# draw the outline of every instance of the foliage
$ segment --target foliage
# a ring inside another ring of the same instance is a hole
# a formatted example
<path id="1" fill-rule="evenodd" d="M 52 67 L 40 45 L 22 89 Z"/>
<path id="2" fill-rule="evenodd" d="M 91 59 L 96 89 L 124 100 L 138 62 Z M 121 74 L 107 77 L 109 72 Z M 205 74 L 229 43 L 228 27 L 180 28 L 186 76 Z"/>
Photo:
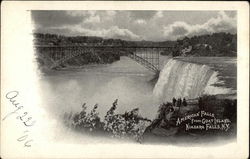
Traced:
<path id="1" fill-rule="evenodd" d="M 214 33 L 210 35 L 203 35 L 190 37 L 186 37 L 182 39 L 178 39 L 172 54 L 174 55 L 172 56 L 178 56 L 183 55 L 182 50 L 189 47 L 193 47 L 191 51 L 185 54 L 187 56 L 236 56 L 237 54 L 237 35 L 228 33 L 220 32 L 222 33 Z"/>
<path id="2" fill-rule="evenodd" d="M 141 142 L 142 138 L 142 136 L 146 128 L 149 124 L 149 121 L 146 120 L 139 116 L 138 111 L 139 113 L 139 109 L 137 108 L 134 109 L 121 115 L 122 114 L 115 114 L 115 109 L 117 108 L 117 104 L 118 100 L 116 99 L 113 104 L 109 111 L 107 113 L 104 120 L 104 130 L 109 132 L 111 133 L 113 137 L 125 138 L 129 138 L 131 137 L 136 140 L 136 141 Z"/>
<path id="3" fill-rule="evenodd" d="M 96 110 L 98 107 L 97 103 L 88 115 L 87 113 L 87 115 L 85 119 L 85 127 L 89 129 L 89 131 L 92 131 L 96 129 L 97 128 L 99 128 L 100 124 L 100 119 L 98 115 L 99 114 Z"/>
<path id="4" fill-rule="evenodd" d="M 113 102 L 112 106 L 107 113 L 104 119 L 104 130 L 111 133 L 112 134 L 116 137 L 120 137 L 125 133 L 125 129 L 123 123 L 125 122 L 123 118 L 122 119 L 121 115 L 117 115 L 116 116 L 115 111 L 117 107 L 118 99 L 117 99 Z"/>
<path id="5" fill-rule="evenodd" d="M 101 131 L 106 132 L 112 137 L 124 138 L 133 139 L 137 141 L 137 142 L 141 142 L 143 134 L 146 128 L 150 123 L 150 120 L 143 118 L 139 115 L 139 110 L 140 109 L 136 108 L 130 111 L 123 114 L 116 114 L 115 111 L 117 107 L 118 103 L 118 102 L 117 98 L 113 103 L 111 107 L 107 112 L 107 113 L 104 118 L 104 121 L 101 121 L 98 115 L 99 115 L 97 111 L 98 105 L 96 104 L 89 114 L 86 111 L 86 105 L 85 103 L 83 104 L 81 112 L 76 114 L 72 115 L 72 113 L 68 114 L 66 113 L 64 116 L 64 122 L 67 124 L 65 125 L 79 131 L 85 131 L 90 132 Z"/>
<path id="6" fill-rule="evenodd" d="M 81 130 L 83 129 L 92 132 L 90 131 L 95 131 L 96 129 L 100 127 L 100 119 L 96 110 L 98 107 L 97 103 L 93 108 L 90 113 L 87 114 L 86 111 L 86 104 L 85 102 L 82 106 L 82 108 L 81 112 L 74 115 L 73 118 L 72 126 L 76 129 Z"/>
<path id="7" fill-rule="evenodd" d="M 73 45 L 86 46 L 84 45 L 93 46 L 140 46 L 140 47 L 147 46 L 155 46 L 153 47 L 160 46 L 170 46 L 170 47 L 176 42 L 170 41 L 157 42 L 149 41 L 129 41 L 118 39 L 105 39 L 100 37 L 90 36 L 76 36 L 72 37 L 68 36 L 64 36 L 55 34 L 50 34 L 34 33 L 34 43 L 37 45 L 49 45 L 58 46 Z"/>

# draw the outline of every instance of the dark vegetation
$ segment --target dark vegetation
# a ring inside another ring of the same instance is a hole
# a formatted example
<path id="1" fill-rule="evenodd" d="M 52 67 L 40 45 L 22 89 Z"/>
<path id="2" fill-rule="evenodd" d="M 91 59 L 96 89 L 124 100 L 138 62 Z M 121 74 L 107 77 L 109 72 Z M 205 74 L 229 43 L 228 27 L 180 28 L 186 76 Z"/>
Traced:
<path id="1" fill-rule="evenodd" d="M 112 51 L 105 50 L 101 50 L 103 51 L 98 51 L 94 54 L 90 53 L 83 54 L 79 56 L 77 57 L 79 58 L 72 58 L 64 63 L 70 66 L 79 66 L 89 64 L 108 64 L 113 62 L 116 61 L 120 60 L 120 54 Z"/>
<path id="2" fill-rule="evenodd" d="M 172 52 L 173 56 L 231 56 L 229 57 L 237 56 L 237 35 L 235 34 L 225 33 L 221 32 L 223 33 L 214 33 L 210 35 L 203 35 L 190 37 L 186 37 L 182 39 L 178 39 L 176 44 Z"/>
<path id="3" fill-rule="evenodd" d="M 170 41 L 157 42 L 149 41 L 127 41 L 119 39 L 105 39 L 100 37 L 88 36 L 79 36 L 71 37 L 53 34 L 48 34 L 34 33 L 34 41 L 35 45 L 40 45 L 59 46 L 70 46 L 74 45 L 79 46 L 116 46 L 135 47 L 141 47 L 145 46 L 160 47 L 164 47 L 168 46 L 172 47 L 175 43 L 176 42 Z"/>
<path id="4" fill-rule="evenodd" d="M 78 113 L 65 113 L 64 118 L 64 123 L 70 128 L 79 132 L 96 135 L 100 134 L 104 135 L 108 137 L 114 137 L 124 139 L 131 139 L 141 143 L 142 142 L 154 141 L 154 139 L 158 139 L 157 141 L 165 142 L 171 137 L 175 137 L 174 141 L 176 142 L 180 141 L 180 137 L 187 138 L 191 136 L 196 139 L 200 140 L 207 139 L 207 137 L 217 137 L 218 135 L 226 137 L 235 137 L 236 133 L 236 127 L 237 101 L 229 99 L 219 99 L 215 96 L 210 96 L 204 95 L 199 100 L 195 99 L 199 102 L 193 102 L 187 99 L 187 105 L 183 104 L 179 107 L 173 106 L 173 103 L 170 102 L 160 105 L 156 119 L 152 121 L 139 115 L 139 109 L 137 108 L 123 114 L 118 114 L 115 112 L 118 105 L 118 100 L 114 101 L 111 107 L 107 112 L 105 116 L 103 122 L 100 118 L 97 111 L 98 105 L 96 104 L 92 110 L 88 114 L 86 111 L 86 104 L 84 103 L 82 107 L 82 111 Z M 230 119 L 230 127 L 228 131 L 213 130 L 209 131 L 197 130 L 186 130 L 185 125 L 188 121 L 190 124 L 190 119 L 177 126 L 177 119 L 185 116 L 199 112 L 199 111 L 203 111 L 211 113 L 214 113 L 217 119 Z"/>
<path id="5" fill-rule="evenodd" d="M 97 111 L 98 105 L 96 104 L 89 114 L 86 111 L 86 106 L 85 102 L 82 106 L 82 109 L 80 113 L 73 114 L 71 113 L 65 113 L 64 118 L 64 123 L 69 127 L 77 131 L 85 133 L 90 133 L 101 134 L 106 135 L 110 137 L 114 137 L 126 139 L 133 139 L 137 141 L 137 142 L 141 142 L 142 140 L 143 133 L 144 131 L 151 121 L 149 119 L 141 117 L 138 113 L 140 109 L 136 108 L 130 111 L 123 114 L 116 114 L 116 109 L 118 104 L 118 100 L 116 99 L 113 103 L 111 107 L 107 112 L 102 122 L 100 118 Z"/>

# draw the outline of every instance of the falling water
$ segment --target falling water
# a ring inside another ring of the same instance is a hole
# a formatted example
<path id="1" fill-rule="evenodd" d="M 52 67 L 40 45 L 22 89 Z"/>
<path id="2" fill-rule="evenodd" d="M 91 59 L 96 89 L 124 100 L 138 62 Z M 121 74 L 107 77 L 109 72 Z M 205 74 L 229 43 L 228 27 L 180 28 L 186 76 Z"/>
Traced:
<path id="1" fill-rule="evenodd" d="M 212 83 L 216 83 L 218 79 L 216 78 L 217 72 L 211 70 L 208 66 L 204 65 L 200 65 L 171 59 L 172 60 L 169 60 L 160 73 L 160 75 L 158 80 L 154 88 L 153 93 L 156 97 L 165 102 L 166 101 L 170 101 L 173 97 L 177 98 L 181 97 L 182 98 L 184 97 L 188 99 L 193 98 L 195 98 L 203 94 L 205 89 L 209 83 L 210 86 Z"/>

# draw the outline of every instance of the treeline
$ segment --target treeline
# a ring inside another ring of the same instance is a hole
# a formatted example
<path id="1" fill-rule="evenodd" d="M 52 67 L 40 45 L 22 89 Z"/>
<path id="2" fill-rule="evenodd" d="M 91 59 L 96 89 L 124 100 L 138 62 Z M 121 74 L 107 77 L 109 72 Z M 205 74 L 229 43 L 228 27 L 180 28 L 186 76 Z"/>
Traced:
<path id="1" fill-rule="evenodd" d="M 172 55 L 175 56 L 237 56 L 237 34 L 233 34 L 227 33 L 221 32 L 223 33 L 214 33 L 210 35 L 206 35 L 194 36 L 190 38 L 186 37 L 182 39 L 178 39 L 176 44 L 173 50 L 172 51 Z"/>
<path id="2" fill-rule="evenodd" d="M 176 43 L 172 41 L 155 42 L 151 41 L 127 41 L 119 39 L 105 39 L 100 37 L 90 36 L 74 36 L 74 37 L 58 35 L 54 34 L 50 34 L 34 33 L 34 41 L 35 45 L 40 45 L 59 46 L 71 45 L 88 46 L 148 46 L 161 47 L 172 46 Z"/>

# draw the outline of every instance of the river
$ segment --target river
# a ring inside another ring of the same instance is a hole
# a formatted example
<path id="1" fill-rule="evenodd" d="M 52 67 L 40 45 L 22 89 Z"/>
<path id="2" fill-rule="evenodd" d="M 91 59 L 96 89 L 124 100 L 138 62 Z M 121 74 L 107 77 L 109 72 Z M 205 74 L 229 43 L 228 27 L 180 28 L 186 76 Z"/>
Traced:
<path id="1" fill-rule="evenodd" d="M 98 111 L 101 118 L 103 118 L 115 99 L 118 99 L 117 113 L 123 113 L 134 108 L 139 108 L 139 112 L 142 116 L 150 119 L 154 119 L 159 106 L 162 102 L 166 102 L 172 99 L 172 97 L 181 97 L 194 98 L 204 93 L 211 94 L 228 94 L 236 92 L 236 62 L 235 58 L 216 58 L 221 59 L 218 66 L 213 63 L 219 62 L 214 58 L 198 58 L 192 61 L 193 58 L 170 59 L 165 56 L 160 56 L 160 65 L 162 70 L 158 81 L 156 85 L 150 81 L 154 78 L 154 73 L 151 72 L 127 57 L 123 57 L 118 61 L 111 64 L 101 65 L 90 65 L 77 69 L 69 69 L 51 72 L 45 75 L 41 76 L 40 83 L 40 87 L 42 91 L 41 97 L 45 106 L 47 111 L 52 115 L 57 117 L 61 115 L 65 112 L 78 112 L 81 108 L 82 103 L 86 103 L 88 110 L 92 109 L 95 104 L 98 104 Z M 232 73 L 229 75 L 225 75 L 226 82 L 221 80 L 218 76 L 223 76 L 223 72 L 226 69 L 232 70 L 233 67 L 234 72 L 226 71 Z M 222 83 L 223 83 L 228 85 L 215 86 Z M 227 80 L 232 83 L 227 84 Z M 211 63 L 214 64 L 212 68 Z M 231 64 L 229 68 L 227 66 Z"/>
<path id="2" fill-rule="evenodd" d="M 103 117 L 111 106 L 115 99 L 118 99 L 118 103 L 117 112 L 120 113 L 131 110 L 134 108 L 139 108 L 140 114 L 149 118 L 154 118 L 158 107 L 159 103 L 153 96 L 153 85 L 150 81 L 155 75 L 151 72 L 127 57 L 121 57 L 121 60 L 118 61 L 111 64 L 103 65 L 91 65 L 78 69 L 68 69 L 50 73 L 41 77 L 40 87 L 43 90 L 42 97 L 44 104 L 49 112 L 54 112 L 51 114 L 58 116 L 63 112 L 67 112 L 71 111 L 75 112 L 80 110 L 83 103 L 87 104 L 88 109 L 92 109 L 95 103 L 99 104 L 98 111 L 101 117 Z"/>

